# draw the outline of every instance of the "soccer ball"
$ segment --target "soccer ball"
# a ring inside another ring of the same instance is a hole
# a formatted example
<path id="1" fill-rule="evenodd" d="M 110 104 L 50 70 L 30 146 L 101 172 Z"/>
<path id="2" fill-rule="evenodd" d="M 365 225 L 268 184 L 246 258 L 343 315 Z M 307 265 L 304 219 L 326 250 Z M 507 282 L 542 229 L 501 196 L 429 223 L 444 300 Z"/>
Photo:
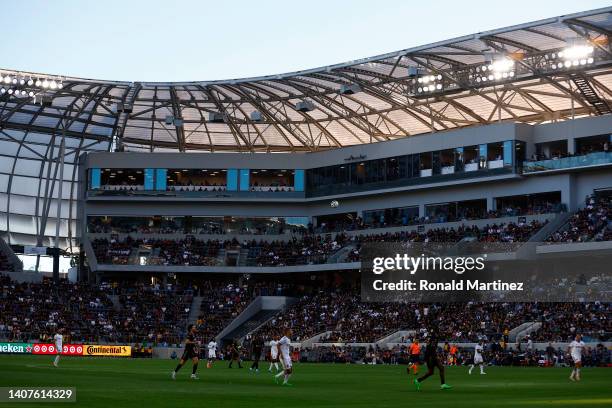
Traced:
<path id="1" fill-rule="evenodd" d="M 339 206 L 339 202 L 337 200 L 333 200 L 332 202 L 331 200 L 330 206 L 333 208 L 337 208 Z"/>

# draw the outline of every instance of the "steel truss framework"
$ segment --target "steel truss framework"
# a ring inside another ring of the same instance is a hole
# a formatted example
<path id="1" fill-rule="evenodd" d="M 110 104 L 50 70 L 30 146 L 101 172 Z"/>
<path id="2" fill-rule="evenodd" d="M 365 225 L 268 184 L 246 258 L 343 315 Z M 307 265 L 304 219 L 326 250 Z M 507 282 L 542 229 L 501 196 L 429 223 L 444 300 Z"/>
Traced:
<path id="1" fill-rule="evenodd" d="M 128 83 L 65 78 L 63 89 L 52 92 L 52 107 L 45 107 L 5 95 L 0 102 L 1 127 L 54 133 L 62 119 L 73 123 L 66 130 L 67 136 L 97 140 L 117 140 L 130 150 L 227 151 L 252 152 L 256 151 L 281 152 L 311 151 L 393 139 L 424 133 L 507 120 L 535 123 L 564 119 L 570 116 L 598 114 L 596 110 L 571 83 L 571 71 L 547 72 L 539 62 L 549 53 L 566 47 L 568 39 L 582 39 L 596 45 L 597 60 L 595 64 L 580 68 L 580 72 L 604 101 L 612 99 L 612 55 L 609 38 L 612 27 L 612 7 L 472 35 L 374 57 L 326 67 L 280 75 L 245 79 L 180 83 Z M 522 55 L 517 68 L 523 73 L 509 81 L 477 87 L 465 83 L 460 73 L 483 64 L 490 53 Z M 410 96 L 411 80 L 408 75 L 408 67 L 419 67 L 427 72 L 441 75 L 450 92 L 440 92 L 428 98 Z M 306 112 L 296 109 L 296 102 L 311 100 L 315 109 Z M 360 91 L 352 94 L 339 93 L 342 85 L 359 85 Z M 166 123 L 167 116 L 182 119 L 182 126 Z M 222 120 L 209 120 L 210 113 L 221 113 Z M 253 111 L 261 112 L 257 121 L 250 118 Z"/>
<path id="2" fill-rule="evenodd" d="M 0 155 L 13 163 L 0 170 L 0 230 L 11 231 L 13 241 L 42 242 L 54 229 L 52 212 L 60 137 L 67 138 L 67 163 L 72 166 L 80 153 L 89 150 L 109 150 L 119 147 L 132 151 L 306 152 L 395 139 L 420 134 L 508 120 L 529 123 L 539 123 L 604 113 L 612 104 L 612 51 L 609 40 L 612 28 L 612 7 L 490 31 L 340 64 L 286 74 L 244 79 L 174 83 L 120 82 L 63 77 L 63 88 L 45 92 L 51 103 L 41 104 L 39 99 L 19 98 L 6 94 L 0 95 L 0 141 L 15 145 L 14 154 Z M 517 61 L 517 75 L 510 80 L 478 86 L 465 82 L 465 74 L 484 64 L 490 53 L 521 56 Z M 577 39 L 594 45 L 596 58 L 594 63 L 575 70 L 548 71 L 543 63 L 549 55 L 566 47 Z M 60 246 L 69 247 L 73 244 L 77 172 L 75 165 L 65 176 L 64 198 L 66 207 L 60 236 L 68 239 Z M 417 67 L 426 72 L 442 76 L 446 89 L 427 97 L 412 94 L 414 80 L 409 75 L 409 67 Z M 15 192 L 21 157 L 35 163 L 36 170 L 26 175 L 39 181 L 32 191 Z M 21 209 L 19 195 L 37 198 L 33 209 L 26 211 Z M 1 75 L 49 77 L 44 74 L 0 70 Z M 596 96 L 587 98 L 576 83 L 576 74 L 581 78 L 579 84 L 590 87 Z M 9 219 L 18 215 L 32 218 L 18 228 Z M 306 100 L 312 102 L 312 110 L 296 109 L 296 103 Z M 341 87 L 358 85 L 356 93 L 341 93 Z"/>

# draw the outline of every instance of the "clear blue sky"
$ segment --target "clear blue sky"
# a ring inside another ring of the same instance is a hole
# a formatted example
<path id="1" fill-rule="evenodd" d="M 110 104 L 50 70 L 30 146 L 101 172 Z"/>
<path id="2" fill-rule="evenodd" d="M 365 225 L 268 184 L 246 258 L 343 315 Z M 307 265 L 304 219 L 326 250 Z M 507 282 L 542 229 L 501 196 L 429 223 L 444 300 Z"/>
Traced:
<path id="1" fill-rule="evenodd" d="M 370 56 L 472 33 L 610 5 L 610 1 L 588 0 L 473 0 L 405 1 L 339 0 L 276 0 L 192 1 L 80 0 L 6 0 L 0 3 L 2 23 L 0 27 L 0 68 L 68 75 L 99 79 L 157 81 L 210 80 L 274 74 L 327 65 Z"/>

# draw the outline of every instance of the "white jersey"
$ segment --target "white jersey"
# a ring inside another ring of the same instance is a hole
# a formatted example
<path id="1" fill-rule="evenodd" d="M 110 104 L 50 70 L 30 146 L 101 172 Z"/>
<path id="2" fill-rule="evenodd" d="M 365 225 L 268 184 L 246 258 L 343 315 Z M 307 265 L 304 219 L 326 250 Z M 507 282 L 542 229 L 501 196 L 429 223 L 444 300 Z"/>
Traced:
<path id="1" fill-rule="evenodd" d="M 483 349 L 482 345 L 478 344 L 475 346 L 474 357 L 474 362 L 475 364 L 479 364 L 483 362 L 483 357 L 482 355 Z"/>
<path id="2" fill-rule="evenodd" d="M 278 358 L 278 353 L 277 346 L 278 342 L 274 340 L 271 340 L 269 344 L 270 344 L 271 350 L 271 358 L 274 359 Z"/>
<path id="3" fill-rule="evenodd" d="M 570 354 L 574 362 L 580 362 L 581 358 L 582 352 L 586 344 L 582 341 L 577 341 L 575 340 L 570 343 Z"/>
<path id="4" fill-rule="evenodd" d="M 63 336 L 59 333 L 54 335 L 54 341 L 57 353 L 61 353 L 61 352 L 63 348 Z"/>
<path id="5" fill-rule="evenodd" d="M 278 343 L 285 368 L 290 368 L 292 365 L 292 363 L 290 355 L 290 349 L 291 341 L 287 336 L 283 336 Z"/>
<path id="6" fill-rule="evenodd" d="M 208 350 L 208 356 L 212 358 L 216 357 L 216 355 L 217 343 L 214 341 L 210 341 L 208 344 L 207 348 Z"/>

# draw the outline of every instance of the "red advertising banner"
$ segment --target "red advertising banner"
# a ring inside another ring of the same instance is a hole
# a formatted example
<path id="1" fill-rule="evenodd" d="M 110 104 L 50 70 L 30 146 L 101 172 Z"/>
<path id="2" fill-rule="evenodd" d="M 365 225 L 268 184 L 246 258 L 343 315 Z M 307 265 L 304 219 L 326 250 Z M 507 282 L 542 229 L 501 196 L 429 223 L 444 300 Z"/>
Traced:
<path id="1" fill-rule="evenodd" d="M 62 354 L 64 355 L 75 356 L 79 356 L 83 355 L 83 345 L 81 344 L 65 344 L 64 346 L 63 344 Z"/>
<path id="2" fill-rule="evenodd" d="M 48 344 L 36 343 L 32 345 L 32 354 L 43 355 L 57 354 L 56 348 L 54 344 Z"/>

